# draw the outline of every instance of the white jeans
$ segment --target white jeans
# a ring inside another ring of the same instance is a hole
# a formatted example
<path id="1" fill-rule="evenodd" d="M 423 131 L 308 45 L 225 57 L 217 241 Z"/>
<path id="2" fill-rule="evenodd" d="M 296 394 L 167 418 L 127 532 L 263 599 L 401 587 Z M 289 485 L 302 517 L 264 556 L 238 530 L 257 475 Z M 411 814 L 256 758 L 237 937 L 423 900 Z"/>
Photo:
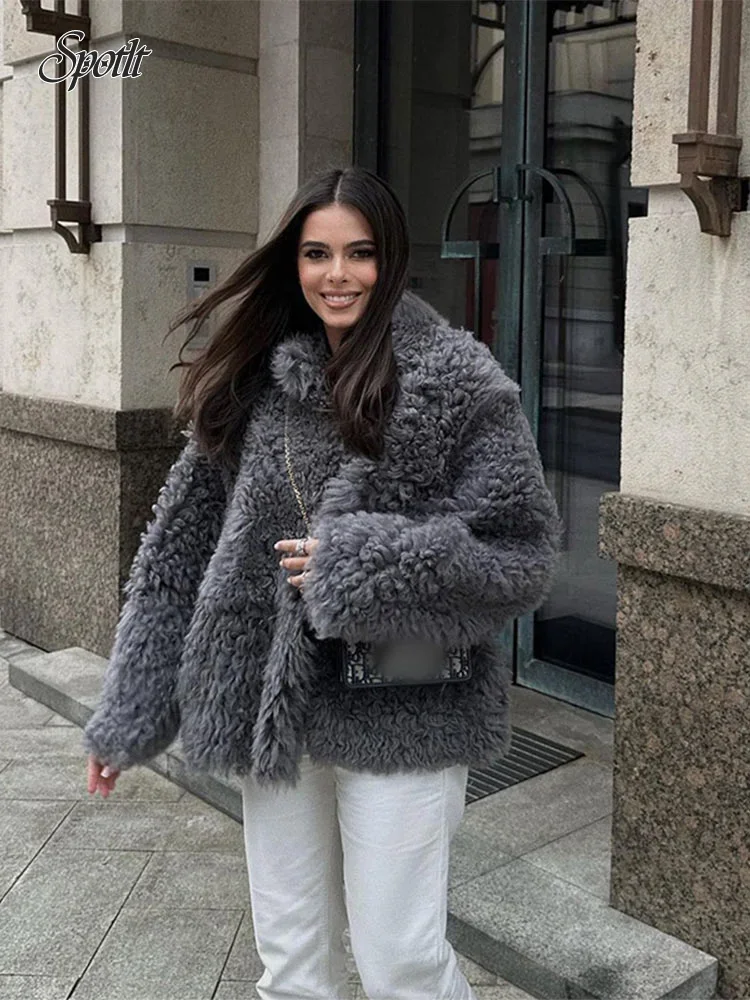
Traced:
<path id="1" fill-rule="evenodd" d="M 261 1000 L 349 1000 L 351 993 L 343 934 L 348 925 L 352 953 L 368 1000 L 476 1000 L 446 936 L 449 843 L 464 814 L 468 767 L 459 765 L 440 770 L 383 775 L 312 763 L 306 753 L 300 762 L 301 777 L 296 788 L 285 786 L 260 787 L 250 775 L 242 779 L 244 832 L 255 940 L 265 971 L 255 986 Z"/>

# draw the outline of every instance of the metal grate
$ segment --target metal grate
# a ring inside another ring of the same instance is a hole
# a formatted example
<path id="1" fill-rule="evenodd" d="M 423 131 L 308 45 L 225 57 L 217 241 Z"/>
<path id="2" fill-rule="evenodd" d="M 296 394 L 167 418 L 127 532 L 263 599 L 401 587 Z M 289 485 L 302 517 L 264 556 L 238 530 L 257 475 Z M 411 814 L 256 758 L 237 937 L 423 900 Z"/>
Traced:
<path id="1" fill-rule="evenodd" d="M 508 754 L 496 763 L 482 768 L 469 770 L 466 795 L 467 804 L 537 775 L 547 772 L 563 764 L 584 756 L 582 752 L 547 739 L 524 729 L 512 727 L 511 745 Z"/>

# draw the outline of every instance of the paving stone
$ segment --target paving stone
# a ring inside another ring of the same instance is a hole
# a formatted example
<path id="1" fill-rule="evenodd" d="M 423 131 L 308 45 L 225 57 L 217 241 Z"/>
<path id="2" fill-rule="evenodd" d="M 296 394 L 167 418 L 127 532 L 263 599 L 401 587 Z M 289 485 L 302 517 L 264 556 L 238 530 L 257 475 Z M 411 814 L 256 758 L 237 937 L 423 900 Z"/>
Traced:
<path id="1" fill-rule="evenodd" d="M 0 701 L 0 731 L 20 729 L 45 725 L 53 714 L 49 708 L 25 695 L 9 685 L 2 689 Z"/>
<path id="2" fill-rule="evenodd" d="M 52 726 L 73 726 L 76 724 L 61 715 L 53 712 L 45 725 Z"/>
<path id="3" fill-rule="evenodd" d="M 237 822 L 242 823 L 242 806 L 241 787 L 236 778 L 226 778 L 200 772 L 196 772 L 189 768 L 183 758 L 179 738 L 171 746 L 166 754 L 167 774 L 169 778 L 187 789 L 197 797 L 223 812 Z"/>
<path id="4" fill-rule="evenodd" d="M 522 856 L 524 860 L 597 896 L 608 902 L 611 861 L 611 817 L 608 816 Z"/>
<path id="5" fill-rule="evenodd" d="M 56 758 L 49 757 L 42 760 L 30 759 L 16 759 L 4 770 L 0 769 L 0 799 L 80 799 L 90 800 L 87 788 L 87 767 L 85 755 L 74 758 L 69 756 Z M 150 801 L 177 801 L 185 794 L 182 789 L 146 768 L 136 767 L 122 772 L 118 779 L 112 796 L 107 798 L 107 804 L 117 801 L 145 800 Z"/>
<path id="6" fill-rule="evenodd" d="M 258 995 L 253 982 L 234 980 L 221 980 L 214 996 L 214 1000 L 257 1000 Z"/>
<path id="7" fill-rule="evenodd" d="M 12 976 L 0 975 L 0 1000 L 67 1000 L 75 983 L 75 977 L 64 978 L 33 976 Z"/>
<path id="8" fill-rule="evenodd" d="M 34 857 L 74 805 L 73 801 L 65 801 L 53 803 L 39 802 L 13 801 L 0 811 L 0 842 L 2 849 L 0 856 L 0 896 L 4 895 Z"/>
<path id="9" fill-rule="evenodd" d="M 609 767 L 581 758 L 548 772 L 526 780 L 468 805 L 456 838 L 468 858 L 473 853 L 486 858 L 489 853 L 519 856 L 610 814 L 612 809 L 612 773 Z"/>
<path id="10" fill-rule="evenodd" d="M 474 987 L 474 991 L 478 1000 L 534 1000 L 533 996 L 520 988 L 506 982 L 490 986 L 478 986 Z"/>
<path id="11" fill-rule="evenodd" d="M 248 908 L 243 914 L 243 918 L 236 938 L 232 946 L 223 975 L 228 980 L 249 980 L 256 983 L 263 973 L 264 967 L 257 952 L 254 938 L 251 912 Z"/>
<path id="12" fill-rule="evenodd" d="M 32 862 L 0 903 L 0 974 L 67 977 L 81 974 L 148 860 L 148 853 L 135 851 L 121 852 L 84 850 L 74 851 L 53 851 L 46 847 Z"/>
<path id="13" fill-rule="evenodd" d="M 477 835 L 477 831 L 462 822 L 455 833 L 451 841 L 449 859 L 449 886 L 453 887 L 494 869 L 513 860 L 513 855 L 501 852 L 489 838 L 485 839 Z"/>
<path id="14" fill-rule="evenodd" d="M 497 975 L 460 953 L 457 953 L 458 964 L 470 984 L 475 985 L 479 984 L 484 985 L 495 985 L 498 981 Z"/>
<path id="15" fill-rule="evenodd" d="M 449 891 L 449 936 L 455 947 L 492 968 L 502 968 L 512 981 L 536 996 L 606 997 L 610 1000 L 649 1000 L 670 995 L 695 998 L 711 996 L 716 974 L 716 961 L 712 956 L 608 906 L 603 900 L 520 859 Z"/>
<path id="16" fill-rule="evenodd" d="M 81 730 L 77 727 L 43 727 L 31 728 L 0 730 L 0 758 L 18 758 L 23 759 L 35 757 L 64 756 L 72 756 L 85 761 Z"/>
<path id="17" fill-rule="evenodd" d="M 552 698 L 529 688 L 513 686 L 511 698 L 511 724 L 529 730 L 547 738 L 582 751 L 591 760 L 611 765 L 613 757 L 614 720 L 610 718 Z"/>
<path id="18" fill-rule="evenodd" d="M 9 665 L 9 682 L 14 687 L 80 727 L 85 726 L 99 700 L 107 662 L 105 658 L 77 646 L 49 653 L 19 654 Z"/>
<path id="19" fill-rule="evenodd" d="M 28 643 L 21 639 L 0 630 L 0 656 L 7 660 L 11 660 L 21 654 L 26 654 L 45 655 L 44 651 Z"/>
<path id="20" fill-rule="evenodd" d="M 123 908 L 75 990 L 75 1000 L 210 1000 L 241 918 L 241 912 L 236 910 L 182 910 L 160 911 Z"/>
<path id="21" fill-rule="evenodd" d="M 245 857 L 240 853 L 190 852 L 158 852 L 153 856 L 126 903 L 126 907 L 160 909 L 243 909 L 251 906 Z"/>
<path id="22" fill-rule="evenodd" d="M 149 802 L 119 802 L 115 800 L 116 792 L 105 800 L 98 796 L 90 801 L 78 803 L 50 841 L 50 845 L 59 848 L 96 848 L 116 850 L 177 851 L 201 851 L 238 852 L 244 849 L 242 826 L 194 797 L 184 796 L 175 803 Z"/>

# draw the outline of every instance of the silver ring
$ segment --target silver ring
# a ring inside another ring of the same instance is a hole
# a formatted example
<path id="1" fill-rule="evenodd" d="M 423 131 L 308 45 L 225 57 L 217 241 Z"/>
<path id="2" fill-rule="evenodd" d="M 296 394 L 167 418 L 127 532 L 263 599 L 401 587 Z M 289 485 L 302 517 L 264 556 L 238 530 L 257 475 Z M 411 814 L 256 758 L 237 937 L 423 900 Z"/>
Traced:
<path id="1" fill-rule="evenodd" d="M 306 539 L 297 539 L 295 551 L 295 556 L 298 557 L 306 555 Z"/>

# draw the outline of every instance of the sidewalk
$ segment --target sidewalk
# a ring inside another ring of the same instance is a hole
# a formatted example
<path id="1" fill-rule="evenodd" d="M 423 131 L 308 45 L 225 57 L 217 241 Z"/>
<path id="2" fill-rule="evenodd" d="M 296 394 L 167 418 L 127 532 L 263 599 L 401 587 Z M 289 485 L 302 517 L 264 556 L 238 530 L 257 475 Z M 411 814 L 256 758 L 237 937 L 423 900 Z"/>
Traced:
<path id="1" fill-rule="evenodd" d="M 7 684 L 7 660 L 0 658 L 0 941 L 0 1000 L 258 1000 L 254 984 L 263 972 L 253 941 L 241 824 L 144 767 L 122 773 L 110 798 L 90 797 L 86 789 L 86 762 L 80 743 L 81 730 Z M 461 955 L 460 963 L 480 1000 L 530 1000 L 529 995 Z M 365 997 L 353 972 L 357 1000 Z"/>

